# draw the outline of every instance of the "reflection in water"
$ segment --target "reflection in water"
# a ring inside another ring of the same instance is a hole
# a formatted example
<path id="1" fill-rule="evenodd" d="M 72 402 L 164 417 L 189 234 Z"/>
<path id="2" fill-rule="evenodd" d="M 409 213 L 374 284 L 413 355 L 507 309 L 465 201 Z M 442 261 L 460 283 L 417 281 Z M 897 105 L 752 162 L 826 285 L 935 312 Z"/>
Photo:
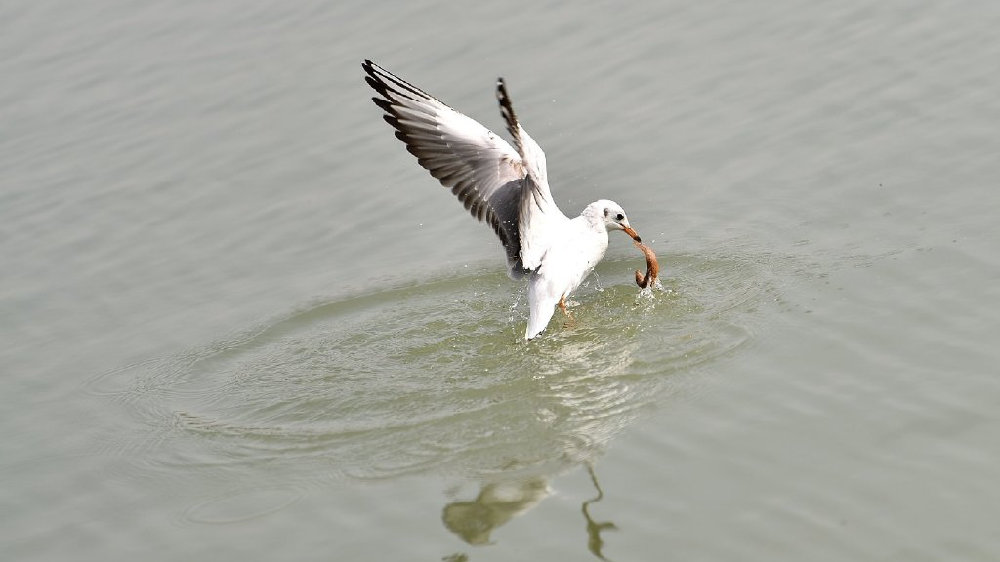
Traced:
<path id="1" fill-rule="evenodd" d="M 521 482 L 490 483 L 483 486 L 478 496 L 472 501 L 451 502 L 443 508 L 442 519 L 446 527 L 469 544 L 478 545 L 489 544 L 491 532 L 515 517 L 531 509 L 551 493 L 545 478 L 532 478 Z"/>
<path id="2" fill-rule="evenodd" d="M 601 536 L 601 532 L 605 530 L 617 530 L 615 524 L 609 521 L 599 523 L 594 521 L 589 512 L 590 504 L 599 502 L 603 499 L 604 493 L 598 482 L 592 463 L 587 463 L 586 467 L 597 492 L 597 496 L 590 500 L 583 502 L 581 509 L 586 521 L 586 527 L 588 538 L 588 549 L 601 560 L 607 560 L 603 554 L 603 550 L 604 542 Z"/>
<path id="3" fill-rule="evenodd" d="M 502 273 L 451 277 L 310 306 L 261 325 L 228 341 L 215 342 L 183 354 L 106 374 L 90 382 L 90 390 L 127 404 L 141 423 L 133 433 L 111 432 L 106 443 L 109 450 L 146 450 L 143 467 L 175 474 L 194 468 L 217 469 L 228 478 L 237 470 L 251 483 L 261 466 L 281 466 L 289 477 L 312 481 L 317 469 L 367 481 L 420 473 L 446 472 L 490 480 L 516 469 L 522 475 L 551 475 L 594 459 L 612 438 L 661 395 L 667 375 L 716 360 L 742 344 L 750 336 L 740 320 L 741 311 L 762 297 L 760 277 L 746 270 L 748 260 L 708 260 L 672 256 L 671 292 L 638 298 L 633 285 L 603 287 L 599 296 L 583 294 L 572 329 L 555 329 L 540 341 L 524 344 L 516 334 L 522 320 L 508 308 L 510 293 Z"/>
<path id="4" fill-rule="evenodd" d="M 572 327 L 552 330 L 544 339 L 525 344 L 519 338 L 517 310 L 510 310 L 506 278 L 498 273 L 457 276 L 313 305 L 268 322 L 241 335 L 175 356 L 102 375 L 87 385 L 93 393 L 111 397 L 134 412 L 140 424 L 130 433 L 114 427 L 105 444 L 110 452 L 143 451 L 137 471 L 176 478 L 190 474 L 240 482 L 249 491 L 271 484 L 276 470 L 290 488 L 307 488 L 331 476 L 367 481 L 384 480 L 415 474 L 448 474 L 484 483 L 475 500 L 451 502 L 442 510 L 443 525 L 471 545 L 489 544 L 493 530 L 533 508 L 549 494 L 548 482 L 569 469 L 593 462 L 640 411 L 663 396 L 668 375 L 709 363 L 741 346 L 751 335 L 743 323 L 745 312 L 762 299 L 766 285 L 749 259 L 719 260 L 674 256 L 669 259 L 677 278 L 664 279 L 671 291 L 638 297 L 632 285 L 605 286 L 598 295 L 582 295 Z M 591 520 L 588 507 L 604 497 L 592 473 L 597 496 L 583 505 L 589 551 L 603 559 L 601 533 L 614 525 Z"/>
<path id="5" fill-rule="evenodd" d="M 551 494 L 546 477 L 535 477 L 516 482 L 493 482 L 484 485 L 475 499 L 471 501 L 457 501 L 446 504 L 442 513 L 442 521 L 447 528 L 468 543 L 474 545 L 490 544 L 491 532 L 514 518 L 527 512 Z M 618 529 L 613 522 L 595 522 L 589 512 L 591 504 L 600 502 L 604 496 L 592 464 L 588 461 L 585 465 L 597 493 L 595 497 L 582 503 L 581 510 L 586 521 L 587 549 L 601 560 L 607 560 L 603 553 L 604 542 L 601 533 L 606 530 Z"/>

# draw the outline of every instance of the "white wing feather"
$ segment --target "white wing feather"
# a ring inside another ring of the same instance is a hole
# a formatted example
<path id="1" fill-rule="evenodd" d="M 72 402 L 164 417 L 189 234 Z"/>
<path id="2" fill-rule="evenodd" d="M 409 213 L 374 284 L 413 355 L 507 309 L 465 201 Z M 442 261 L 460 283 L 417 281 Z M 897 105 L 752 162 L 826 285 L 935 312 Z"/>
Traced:
<path id="1" fill-rule="evenodd" d="M 509 274 L 517 279 L 528 272 L 521 259 L 521 237 L 520 218 L 526 172 L 521 156 L 510 144 L 476 121 L 460 113 L 421 90 L 367 59 L 362 66 L 367 74 L 366 81 L 380 96 L 371 99 L 386 112 L 384 119 L 396 129 L 396 135 L 418 159 L 418 163 L 454 193 L 474 217 L 491 225 L 506 249 Z"/>
<path id="2" fill-rule="evenodd" d="M 521 260 L 524 267 L 529 270 L 535 270 L 540 266 L 553 238 L 552 233 L 569 220 L 558 207 L 553 199 L 547 179 L 547 171 L 545 155 L 541 148 L 527 133 L 518 121 L 503 80 L 498 78 L 497 89 L 497 96 L 508 130 L 512 135 L 526 172 L 526 177 L 521 189 L 519 209 L 519 230 L 521 242 Z"/>

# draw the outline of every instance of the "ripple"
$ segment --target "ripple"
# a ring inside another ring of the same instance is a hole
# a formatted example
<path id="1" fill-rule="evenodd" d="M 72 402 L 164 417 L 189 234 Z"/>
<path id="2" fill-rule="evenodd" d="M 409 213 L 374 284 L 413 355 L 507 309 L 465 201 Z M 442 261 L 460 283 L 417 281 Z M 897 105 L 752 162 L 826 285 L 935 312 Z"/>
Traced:
<path id="1" fill-rule="evenodd" d="M 302 495 L 297 491 L 278 488 L 264 489 L 234 492 L 193 505 L 185 512 L 184 519 L 191 522 L 206 524 L 225 524 L 241 522 L 269 515 L 287 507 L 296 502 Z"/>
<path id="2" fill-rule="evenodd" d="M 241 334 L 174 357 L 146 362 L 95 377 L 88 390 L 128 406 L 142 426 L 130 436 L 115 435 L 108 448 L 147 451 L 144 466 L 176 471 L 197 467 L 253 470 L 277 464 L 305 472 L 316 468 L 359 479 L 389 478 L 417 472 L 454 471 L 476 476 L 500 471 L 533 470 L 589 460 L 662 393 L 671 374 L 689 372 L 729 354 L 751 339 L 758 306 L 775 298 L 768 260 L 666 255 L 665 292 L 642 296 L 630 283 L 603 287 L 595 280 L 578 292 L 573 322 L 554 320 L 544 338 L 526 344 L 520 339 L 525 319 L 524 293 L 499 273 L 464 274 L 313 304 Z M 602 277 L 628 279 L 634 261 L 609 261 L 601 266 Z"/>

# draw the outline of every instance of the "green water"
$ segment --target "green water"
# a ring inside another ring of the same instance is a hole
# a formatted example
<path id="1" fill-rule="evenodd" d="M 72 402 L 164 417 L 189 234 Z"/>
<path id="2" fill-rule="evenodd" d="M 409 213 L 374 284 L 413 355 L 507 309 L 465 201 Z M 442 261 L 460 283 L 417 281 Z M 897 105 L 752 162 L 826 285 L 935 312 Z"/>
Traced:
<path id="1" fill-rule="evenodd" d="M 996 560 L 1000 547 L 996 532 L 1000 444 L 998 200 L 1000 11 L 990 3 L 774 4 L 387 5 L 265 2 L 133 3 L 14 2 L 0 11 L 0 314 L 0 552 L 15 560 L 565 560 Z M 412 161 L 371 102 L 359 66 L 370 57 L 498 131 L 502 128 L 492 89 L 504 75 L 524 126 L 546 151 L 553 195 L 568 214 L 601 197 L 617 200 L 660 259 L 664 291 L 640 295 L 631 275 L 644 261 L 625 236 L 612 236 L 607 258 L 539 341 L 521 342 L 527 314 L 525 287 L 506 278 L 500 243 Z"/>

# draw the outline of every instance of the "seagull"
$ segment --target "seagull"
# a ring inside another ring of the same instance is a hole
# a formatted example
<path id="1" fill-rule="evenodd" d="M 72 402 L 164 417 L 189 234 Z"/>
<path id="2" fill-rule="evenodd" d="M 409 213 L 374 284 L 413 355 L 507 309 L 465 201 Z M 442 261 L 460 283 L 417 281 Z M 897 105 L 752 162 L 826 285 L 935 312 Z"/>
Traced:
<path id="1" fill-rule="evenodd" d="M 498 78 L 496 94 L 507 129 L 513 139 L 513 146 L 475 120 L 459 112 L 368 59 L 362 65 L 367 83 L 379 95 L 371 100 L 386 113 L 382 116 L 396 131 L 395 135 L 429 172 L 454 194 L 475 218 L 489 223 L 505 249 L 509 277 L 515 280 L 528 278 L 529 315 L 523 339 L 531 340 L 545 330 L 558 306 L 567 317 L 566 299 L 586 278 L 605 255 L 609 231 L 623 231 L 639 243 L 642 239 L 631 226 L 623 208 L 613 201 L 602 199 L 587 205 L 578 217 L 569 218 L 559 209 L 550 192 L 544 152 L 518 122 L 503 78 Z"/>

